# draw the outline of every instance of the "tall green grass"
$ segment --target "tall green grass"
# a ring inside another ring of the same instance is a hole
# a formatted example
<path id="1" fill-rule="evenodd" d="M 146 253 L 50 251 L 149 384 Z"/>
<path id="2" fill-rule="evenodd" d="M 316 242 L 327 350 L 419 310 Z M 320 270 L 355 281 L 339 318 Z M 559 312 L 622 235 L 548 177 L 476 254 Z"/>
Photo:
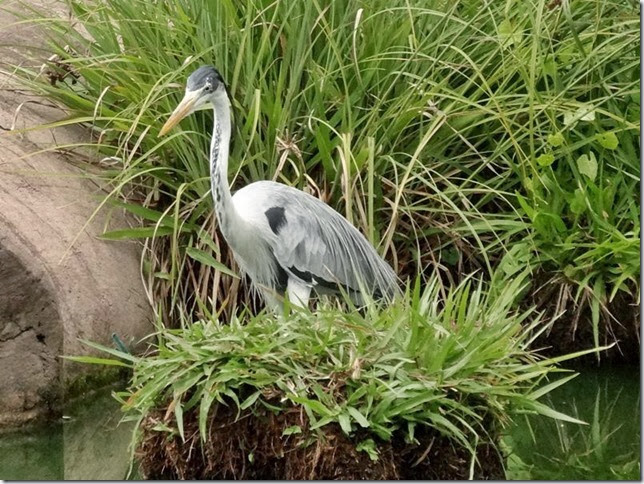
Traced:
<path id="1" fill-rule="evenodd" d="M 454 284 L 470 271 L 501 269 L 510 280 L 523 266 L 569 290 L 578 312 L 590 305 L 596 345 L 602 325 L 610 325 L 609 303 L 621 292 L 628 302 L 638 302 L 639 256 L 639 10 L 635 2 L 597 0 L 480 2 L 475 0 L 421 2 L 348 0 L 299 2 L 256 0 L 244 2 L 109 0 L 100 2 L 71 0 L 74 21 L 40 21 L 58 58 L 48 62 L 45 72 L 21 68 L 16 71 L 37 92 L 64 105 L 70 116 L 58 124 L 81 123 L 91 126 L 113 190 L 107 204 L 115 203 L 140 217 L 144 226 L 105 234 L 107 238 L 139 237 L 146 239 L 145 274 L 159 312 L 166 320 L 187 316 L 208 317 L 223 310 L 229 320 L 248 295 L 239 291 L 240 281 L 229 275 L 231 259 L 215 226 L 209 192 L 207 153 L 211 114 L 205 113 L 183 121 L 183 130 L 161 140 L 155 135 L 181 96 L 187 74 L 203 63 L 215 64 L 228 82 L 235 113 L 235 130 L 231 158 L 231 180 L 235 187 L 261 179 L 275 179 L 310 191 L 332 205 L 360 228 L 403 276 L 439 274 Z"/>

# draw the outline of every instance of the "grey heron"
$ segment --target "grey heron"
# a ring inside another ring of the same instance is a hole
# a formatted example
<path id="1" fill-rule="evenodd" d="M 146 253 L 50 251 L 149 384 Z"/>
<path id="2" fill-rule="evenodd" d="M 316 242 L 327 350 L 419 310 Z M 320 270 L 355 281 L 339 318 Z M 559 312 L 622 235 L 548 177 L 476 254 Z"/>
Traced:
<path id="1" fill-rule="evenodd" d="M 261 293 L 267 306 L 280 310 L 285 294 L 292 303 L 306 308 L 312 290 L 322 294 L 345 293 L 357 304 L 362 304 L 365 294 L 375 299 L 391 300 L 399 290 L 396 274 L 360 232 L 341 215 L 319 199 L 296 188 L 270 181 L 259 181 L 245 186 L 232 195 L 228 183 L 227 172 L 231 131 L 231 112 L 227 88 L 219 72 L 213 66 L 201 66 L 188 77 L 184 97 L 161 129 L 159 136 L 163 136 L 182 119 L 195 111 L 211 107 L 215 111 L 210 152 L 210 177 L 215 210 L 221 232 L 232 250 L 241 271 L 249 276 L 255 286 Z"/>

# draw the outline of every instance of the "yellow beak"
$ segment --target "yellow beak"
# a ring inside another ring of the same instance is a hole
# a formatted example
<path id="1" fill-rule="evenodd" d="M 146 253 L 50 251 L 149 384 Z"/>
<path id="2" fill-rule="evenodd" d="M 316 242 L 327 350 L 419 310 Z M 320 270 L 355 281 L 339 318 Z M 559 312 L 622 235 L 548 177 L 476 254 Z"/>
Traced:
<path id="1" fill-rule="evenodd" d="M 170 116 L 159 132 L 159 136 L 163 136 L 182 119 L 191 113 L 199 95 L 199 91 L 192 92 L 188 92 Z"/>

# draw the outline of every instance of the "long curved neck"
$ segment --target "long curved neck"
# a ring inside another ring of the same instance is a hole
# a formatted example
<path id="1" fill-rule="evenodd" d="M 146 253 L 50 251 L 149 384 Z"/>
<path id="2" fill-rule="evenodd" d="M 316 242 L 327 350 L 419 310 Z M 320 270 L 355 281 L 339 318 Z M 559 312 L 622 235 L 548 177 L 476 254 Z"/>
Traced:
<path id="1" fill-rule="evenodd" d="M 236 221 L 237 216 L 232 203 L 232 199 L 227 177 L 229 146 L 231 134 L 231 125 L 230 108 L 227 100 L 214 103 L 214 121 L 210 153 L 210 170 L 212 194 L 219 225 L 224 237 L 228 239 L 232 226 Z"/>

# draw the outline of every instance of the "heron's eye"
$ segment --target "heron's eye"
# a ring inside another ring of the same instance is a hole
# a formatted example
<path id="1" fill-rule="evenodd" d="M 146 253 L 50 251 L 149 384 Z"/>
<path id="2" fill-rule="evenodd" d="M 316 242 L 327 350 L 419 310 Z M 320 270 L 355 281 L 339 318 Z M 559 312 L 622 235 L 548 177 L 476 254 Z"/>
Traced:
<path id="1" fill-rule="evenodd" d="M 212 84 L 209 82 L 208 81 L 205 85 L 204 90 L 206 92 L 212 92 L 213 90 Z"/>

